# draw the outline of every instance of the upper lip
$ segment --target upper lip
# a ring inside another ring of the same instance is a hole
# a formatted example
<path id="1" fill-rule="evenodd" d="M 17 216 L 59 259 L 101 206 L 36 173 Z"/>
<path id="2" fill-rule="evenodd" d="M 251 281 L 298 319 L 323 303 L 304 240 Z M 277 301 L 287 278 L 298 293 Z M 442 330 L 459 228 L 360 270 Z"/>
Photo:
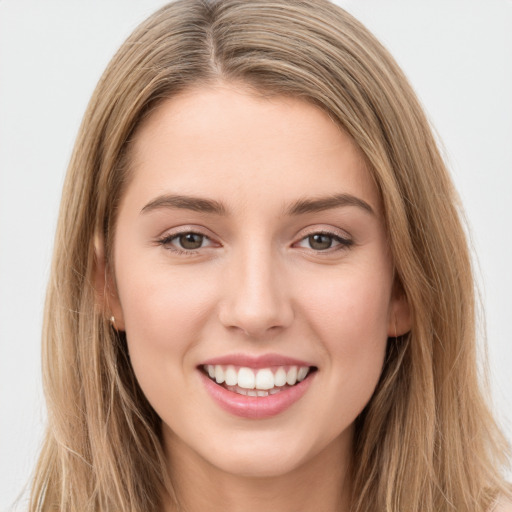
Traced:
<path id="1" fill-rule="evenodd" d="M 260 355 L 259 356 L 237 353 L 211 358 L 202 362 L 200 366 L 207 365 L 230 365 L 246 367 L 258 369 L 259 368 L 266 368 L 272 366 L 296 366 L 309 367 L 313 365 L 305 361 L 283 355 L 272 353 Z"/>

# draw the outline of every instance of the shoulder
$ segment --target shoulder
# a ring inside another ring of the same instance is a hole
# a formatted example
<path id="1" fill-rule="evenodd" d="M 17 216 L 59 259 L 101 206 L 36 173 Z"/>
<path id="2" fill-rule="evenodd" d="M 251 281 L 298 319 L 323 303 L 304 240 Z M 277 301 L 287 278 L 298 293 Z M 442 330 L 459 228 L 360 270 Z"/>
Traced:
<path id="1" fill-rule="evenodd" d="M 507 500 L 505 499 L 501 499 L 503 500 L 499 500 L 495 508 L 492 509 L 492 512 L 512 512 L 512 501 Z"/>

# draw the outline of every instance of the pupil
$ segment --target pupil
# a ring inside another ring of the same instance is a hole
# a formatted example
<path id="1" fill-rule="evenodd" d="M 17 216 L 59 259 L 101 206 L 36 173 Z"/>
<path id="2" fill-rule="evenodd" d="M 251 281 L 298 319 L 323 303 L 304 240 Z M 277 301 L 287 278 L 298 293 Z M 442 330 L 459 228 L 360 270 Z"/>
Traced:
<path id="1" fill-rule="evenodd" d="M 313 249 L 320 250 L 324 250 L 330 248 L 332 244 L 332 237 L 328 235 L 322 234 L 317 234 L 309 236 L 309 241 L 310 245 Z"/>
<path id="2" fill-rule="evenodd" d="M 203 236 L 198 234 L 192 233 L 187 233 L 179 237 L 180 244 L 183 248 L 188 249 L 197 249 L 201 247 L 203 240 Z"/>

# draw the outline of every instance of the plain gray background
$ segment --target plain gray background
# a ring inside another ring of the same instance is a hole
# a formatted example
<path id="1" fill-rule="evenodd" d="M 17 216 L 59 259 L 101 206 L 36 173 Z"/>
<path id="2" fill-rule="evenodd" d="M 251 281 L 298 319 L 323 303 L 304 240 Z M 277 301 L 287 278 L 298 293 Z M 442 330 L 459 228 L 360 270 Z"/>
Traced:
<path id="1" fill-rule="evenodd" d="M 138 23 L 165 2 L 158 0 L 0 0 L 0 510 L 7 510 L 30 476 L 41 439 L 45 415 L 40 380 L 40 335 L 42 311 L 61 185 L 78 126 L 94 86 L 113 53 Z M 337 2 L 366 24 L 386 45 L 410 78 L 443 144 L 443 149 L 466 208 L 477 264 L 477 273 L 487 316 L 487 325 L 492 387 L 496 413 L 508 436 L 512 438 L 512 337 L 510 333 L 512 272 L 512 0 L 395 0 L 342 0 Z"/>

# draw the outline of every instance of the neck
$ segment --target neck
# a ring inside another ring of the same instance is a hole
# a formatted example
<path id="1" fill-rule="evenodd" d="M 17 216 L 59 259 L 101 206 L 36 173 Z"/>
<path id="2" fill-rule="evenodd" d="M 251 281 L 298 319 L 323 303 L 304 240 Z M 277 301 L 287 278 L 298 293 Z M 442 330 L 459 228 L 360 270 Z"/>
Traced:
<path id="1" fill-rule="evenodd" d="M 211 464 L 187 446 L 178 442 L 166 443 L 166 448 L 172 445 L 172 449 L 167 449 L 169 474 L 174 485 L 178 506 L 169 498 L 164 508 L 164 512 L 240 512 L 242 503 L 244 512 L 261 512 L 261 510 L 278 510 L 282 512 L 314 511 L 325 512 L 345 512 L 349 510 L 351 485 L 349 468 L 352 438 L 352 432 L 345 433 L 303 464 L 284 474 L 270 477 L 259 477 L 244 476 L 225 472 Z"/>

